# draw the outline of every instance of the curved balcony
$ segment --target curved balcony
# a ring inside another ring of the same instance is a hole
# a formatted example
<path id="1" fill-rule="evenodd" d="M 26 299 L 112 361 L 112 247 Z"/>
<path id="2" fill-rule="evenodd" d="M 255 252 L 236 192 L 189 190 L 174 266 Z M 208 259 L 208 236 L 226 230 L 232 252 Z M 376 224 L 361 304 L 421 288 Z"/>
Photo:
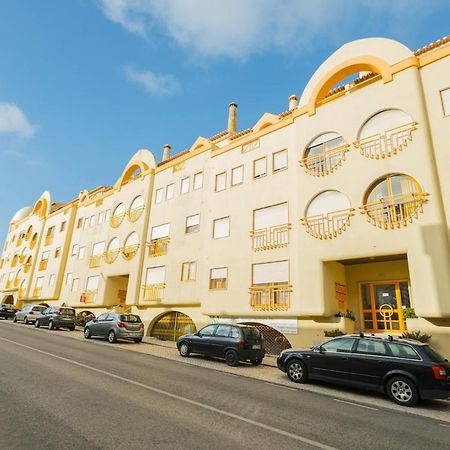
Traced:
<path id="1" fill-rule="evenodd" d="M 151 242 L 147 244 L 149 249 L 148 254 L 148 256 L 155 257 L 159 256 L 166 255 L 168 251 L 168 245 L 170 241 L 170 237 L 161 237 L 163 238 L 154 239 L 150 241 Z"/>
<path id="2" fill-rule="evenodd" d="M 20 247 L 22 245 L 23 241 L 23 237 L 24 236 L 20 235 L 17 240 L 16 243 L 16 247 Z"/>
<path id="3" fill-rule="evenodd" d="M 253 251 L 270 250 L 278 248 L 285 247 L 289 244 L 289 231 L 292 227 L 291 224 L 283 224 L 267 228 L 249 231 L 252 238 Z"/>
<path id="4" fill-rule="evenodd" d="M 102 254 L 98 254 L 96 255 L 92 255 L 89 259 L 89 268 L 95 268 L 100 267 L 101 263 Z"/>
<path id="5" fill-rule="evenodd" d="M 38 271 L 39 269 L 39 271 L 43 271 L 47 269 L 48 264 L 48 260 L 41 260 L 39 263 Z"/>
<path id="6" fill-rule="evenodd" d="M 115 262 L 121 250 L 120 248 L 117 249 L 108 251 L 103 254 L 103 257 L 105 261 L 107 264 L 111 264 Z"/>
<path id="7" fill-rule="evenodd" d="M 53 234 L 49 234 L 51 235 L 46 235 L 44 245 L 47 246 L 52 244 L 54 236 Z"/>
<path id="8" fill-rule="evenodd" d="M 143 206 L 129 210 L 127 214 L 128 216 L 128 220 L 131 222 L 136 222 L 141 216 L 144 210 L 144 206 Z"/>
<path id="9" fill-rule="evenodd" d="M 17 291 L 17 295 L 19 299 L 22 299 L 24 296 L 24 292 L 22 288 L 19 288 Z"/>
<path id="10" fill-rule="evenodd" d="M 139 248 L 139 244 L 134 245 L 128 246 L 123 247 L 122 252 L 122 256 L 126 261 L 133 259 L 137 252 Z"/>
<path id="11" fill-rule="evenodd" d="M 24 264 L 24 269 L 23 267 L 24 273 L 28 273 L 31 268 L 32 263 L 30 262 L 32 261 L 28 261 L 28 262 Z"/>
<path id="12" fill-rule="evenodd" d="M 13 283 L 13 287 L 17 287 L 16 288 L 18 287 L 20 282 L 20 278 L 16 277 L 15 279 L 14 277 Z"/>
<path id="13" fill-rule="evenodd" d="M 34 234 L 30 242 L 30 249 L 33 250 L 36 245 L 37 241 L 37 234 Z"/>
<path id="14" fill-rule="evenodd" d="M 267 284 L 254 285 L 249 288 L 250 297 L 250 306 L 253 311 L 288 311 L 290 306 L 290 294 L 292 291 L 292 286 L 288 284 L 278 284 L 271 283 Z"/>
<path id="15" fill-rule="evenodd" d="M 166 286 L 165 283 L 156 283 L 152 284 L 147 284 L 142 286 L 143 292 L 143 300 L 146 301 L 159 301 L 162 299 L 162 295 L 164 290 Z"/>
<path id="16" fill-rule="evenodd" d="M 13 259 L 12 257 L 11 266 L 12 268 L 16 266 L 19 260 L 19 256 L 18 255 L 14 255 Z"/>
<path id="17" fill-rule="evenodd" d="M 5 286 L 6 289 L 10 289 L 12 285 L 12 281 L 11 280 L 7 280 Z"/>
<path id="18" fill-rule="evenodd" d="M 124 213 L 122 214 L 114 215 L 110 217 L 110 226 L 113 228 L 118 228 L 123 221 L 126 214 Z"/>
<path id="19" fill-rule="evenodd" d="M 354 147 L 360 149 L 361 155 L 371 159 L 381 159 L 395 155 L 405 147 L 412 141 L 412 132 L 418 129 L 416 121 L 407 124 L 387 130 L 387 131 L 358 140 L 353 143 Z"/>
<path id="20" fill-rule="evenodd" d="M 345 160 L 346 153 L 349 151 L 349 145 L 345 144 L 335 148 L 329 149 L 323 143 L 323 151 L 306 157 L 299 161 L 299 163 L 305 170 L 308 174 L 319 177 L 333 173 Z"/>
<path id="21" fill-rule="evenodd" d="M 419 213 L 423 213 L 423 204 L 428 201 L 429 193 L 410 193 L 381 198 L 374 202 L 368 203 L 360 207 L 361 213 L 367 215 L 367 220 L 375 226 L 386 229 L 400 228 L 418 218 Z"/>
<path id="22" fill-rule="evenodd" d="M 343 233 L 350 224 L 350 219 L 354 214 L 354 208 L 340 210 L 318 215 L 306 217 L 301 219 L 301 224 L 306 227 L 307 233 L 316 238 L 323 240 L 332 239 Z"/>

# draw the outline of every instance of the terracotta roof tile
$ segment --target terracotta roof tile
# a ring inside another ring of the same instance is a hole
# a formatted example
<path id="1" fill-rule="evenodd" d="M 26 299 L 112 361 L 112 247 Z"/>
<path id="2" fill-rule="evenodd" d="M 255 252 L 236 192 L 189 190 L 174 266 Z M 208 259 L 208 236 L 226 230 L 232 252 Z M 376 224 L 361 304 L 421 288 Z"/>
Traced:
<path id="1" fill-rule="evenodd" d="M 209 138 L 209 141 L 213 141 L 225 136 L 229 133 L 228 130 L 225 130 Z"/>
<path id="2" fill-rule="evenodd" d="M 417 50 L 414 53 L 415 56 L 419 56 L 425 53 L 440 47 L 450 42 L 450 35 L 444 37 Z"/>
<path id="3" fill-rule="evenodd" d="M 185 149 L 187 150 L 182 151 L 175 155 L 157 164 L 159 166 L 163 165 L 167 163 L 176 159 L 189 152 L 189 149 Z"/>

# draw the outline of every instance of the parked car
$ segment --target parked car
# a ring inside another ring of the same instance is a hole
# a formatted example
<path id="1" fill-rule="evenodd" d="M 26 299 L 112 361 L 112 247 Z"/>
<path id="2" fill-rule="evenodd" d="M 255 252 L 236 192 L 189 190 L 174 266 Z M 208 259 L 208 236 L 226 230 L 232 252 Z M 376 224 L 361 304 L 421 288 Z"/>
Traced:
<path id="1" fill-rule="evenodd" d="M 311 380 L 321 380 L 386 393 L 390 399 L 400 405 L 412 406 L 422 399 L 445 399 L 450 397 L 450 363 L 427 344 L 412 340 L 389 337 L 369 336 L 360 335 L 343 336 L 326 342 L 309 350 L 284 350 L 277 359 L 278 368 L 287 374 L 291 381 L 301 383 Z"/>
<path id="2" fill-rule="evenodd" d="M 87 339 L 96 336 L 107 338 L 110 343 L 115 343 L 119 339 L 131 339 L 136 343 L 142 342 L 144 331 L 144 325 L 138 315 L 132 314 L 122 314 L 111 312 L 101 314 L 99 317 L 90 321 L 84 326 L 84 337 Z"/>
<path id="3" fill-rule="evenodd" d="M 41 326 L 47 326 L 49 330 L 53 330 L 61 328 L 67 328 L 71 331 L 75 330 L 75 311 L 73 308 L 65 307 L 49 307 L 41 312 L 41 313 L 36 319 L 35 323 L 35 327 L 38 328 Z"/>
<path id="4" fill-rule="evenodd" d="M 5 320 L 9 318 L 14 318 L 15 314 L 19 309 L 15 306 L 11 304 L 0 304 L 0 318 L 4 318 Z"/>
<path id="5" fill-rule="evenodd" d="M 34 323 L 36 319 L 36 317 L 47 307 L 39 305 L 27 304 L 21 310 L 16 312 L 13 319 L 14 322 L 23 321 L 25 324 Z"/>
<path id="6" fill-rule="evenodd" d="M 196 353 L 216 357 L 225 358 L 226 363 L 230 366 L 237 366 L 240 361 L 249 361 L 255 365 L 261 364 L 265 354 L 264 344 L 262 336 L 259 330 L 252 326 L 224 324 L 215 324 L 206 326 L 194 334 L 186 335 L 181 336 L 177 341 L 177 347 L 181 356 L 187 357 L 192 353 Z"/>

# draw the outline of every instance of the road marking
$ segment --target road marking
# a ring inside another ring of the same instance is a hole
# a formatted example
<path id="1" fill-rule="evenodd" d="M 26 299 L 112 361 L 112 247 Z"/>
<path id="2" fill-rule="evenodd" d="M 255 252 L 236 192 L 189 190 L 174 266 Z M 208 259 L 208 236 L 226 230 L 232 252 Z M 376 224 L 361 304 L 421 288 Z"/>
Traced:
<path id="1" fill-rule="evenodd" d="M 114 379 L 122 381 L 158 394 L 163 395 L 212 412 L 235 419 L 266 430 L 318 448 L 329 450 L 336 450 L 336 448 L 321 443 L 296 434 L 291 433 L 235 414 L 221 410 L 217 408 L 169 392 L 164 390 L 147 385 L 91 366 L 60 356 L 23 344 L 1 337 L 0 340 L 7 342 L 20 347 L 25 348 L 68 363 L 87 369 L 100 374 L 108 376 Z"/>
<path id="2" fill-rule="evenodd" d="M 266 381 L 264 383 L 272 386 L 281 388 L 286 389 L 292 391 L 298 391 L 298 389 L 282 385 Z"/>
<path id="3" fill-rule="evenodd" d="M 359 407 L 371 410 L 378 411 L 378 409 L 373 407 L 371 407 L 364 405 L 352 402 L 339 399 L 334 398 L 333 400 L 337 402 L 348 404 L 350 405 Z"/>

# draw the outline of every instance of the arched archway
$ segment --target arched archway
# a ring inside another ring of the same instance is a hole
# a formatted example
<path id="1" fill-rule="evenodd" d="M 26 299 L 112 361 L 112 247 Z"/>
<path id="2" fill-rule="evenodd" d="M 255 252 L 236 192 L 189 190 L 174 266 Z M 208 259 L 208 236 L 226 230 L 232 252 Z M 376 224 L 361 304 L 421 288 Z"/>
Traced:
<path id="1" fill-rule="evenodd" d="M 4 297 L 2 301 L 3 304 L 9 304 L 13 305 L 14 303 L 14 299 L 13 295 L 9 294 Z"/>
<path id="2" fill-rule="evenodd" d="M 148 330 L 148 335 L 162 340 L 176 341 L 181 335 L 194 333 L 198 330 L 191 318 L 187 315 L 178 311 L 170 311 L 158 316 Z"/>
<path id="3" fill-rule="evenodd" d="M 288 339 L 279 331 L 267 325 L 261 323 L 255 322 L 242 322 L 242 324 L 249 325 L 253 326 L 259 330 L 264 338 L 265 343 L 265 347 L 266 353 L 272 355 L 276 355 L 280 354 L 282 350 L 288 349 L 292 347 Z"/>

